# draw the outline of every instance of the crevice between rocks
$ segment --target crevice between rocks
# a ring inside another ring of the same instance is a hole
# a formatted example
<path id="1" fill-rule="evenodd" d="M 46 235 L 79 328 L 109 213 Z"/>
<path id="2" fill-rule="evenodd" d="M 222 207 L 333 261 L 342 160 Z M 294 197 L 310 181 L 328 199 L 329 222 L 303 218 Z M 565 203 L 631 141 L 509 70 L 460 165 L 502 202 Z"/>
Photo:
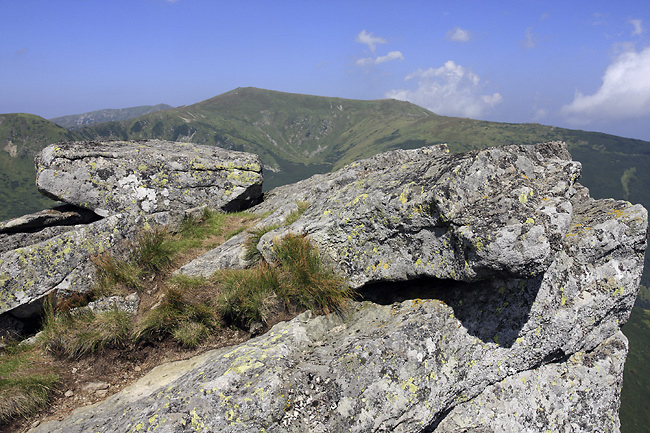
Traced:
<path id="1" fill-rule="evenodd" d="M 412 299 L 436 299 L 452 307 L 455 316 L 467 330 L 470 335 L 478 338 L 485 343 L 495 343 L 504 348 L 512 347 L 529 318 L 530 312 L 541 285 L 542 276 L 526 279 L 488 280 L 468 283 L 445 279 L 425 277 L 409 281 L 384 281 L 366 285 L 357 290 L 362 299 L 382 305 L 387 305 Z"/>

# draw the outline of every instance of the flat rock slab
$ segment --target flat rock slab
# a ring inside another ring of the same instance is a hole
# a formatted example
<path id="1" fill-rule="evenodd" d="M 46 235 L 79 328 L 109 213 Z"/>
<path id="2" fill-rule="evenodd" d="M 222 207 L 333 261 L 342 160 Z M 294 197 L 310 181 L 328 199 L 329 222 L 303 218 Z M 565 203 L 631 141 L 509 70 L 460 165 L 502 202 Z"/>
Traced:
<path id="1" fill-rule="evenodd" d="M 90 141 L 59 143 L 48 146 L 36 157 L 38 189 L 48 197 L 91 210 L 102 216 L 125 212 L 134 212 L 146 214 L 178 209 L 185 209 L 206 205 L 213 209 L 236 210 L 249 206 L 260 197 L 262 190 L 262 164 L 258 156 L 249 153 L 226 150 L 211 146 L 155 140 L 143 141 L 125 141 L 103 142 Z"/>

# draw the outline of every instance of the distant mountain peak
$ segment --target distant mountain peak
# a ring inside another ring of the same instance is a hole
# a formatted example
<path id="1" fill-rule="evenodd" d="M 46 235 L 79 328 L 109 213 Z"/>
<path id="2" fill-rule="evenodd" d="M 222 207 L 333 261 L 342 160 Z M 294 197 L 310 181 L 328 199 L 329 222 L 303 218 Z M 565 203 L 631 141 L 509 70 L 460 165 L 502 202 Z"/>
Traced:
<path id="1" fill-rule="evenodd" d="M 116 109 L 105 109 L 89 112 L 64 116 L 55 118 L 49 120 L 63 127 L 71 130 L 99 123 L 127 120 L 158 111 L 167 110 L 175 108 L 166 104 L 160 104 L 153 106 L 149 105 Z"/>

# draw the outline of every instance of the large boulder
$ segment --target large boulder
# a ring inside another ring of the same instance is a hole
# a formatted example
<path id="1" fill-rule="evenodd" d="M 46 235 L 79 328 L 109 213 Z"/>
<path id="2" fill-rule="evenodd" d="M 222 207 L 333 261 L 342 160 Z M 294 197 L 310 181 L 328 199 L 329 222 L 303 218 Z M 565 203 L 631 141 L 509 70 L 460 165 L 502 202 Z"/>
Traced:
<path id="1" fill-rule="evenodd" d="M 102 142 L 90 141 L 59 143 L 48 146 L 36 157 L 37 173 L 37 186 L 42 193 L 51 198 L 92 210 L 98 215 L 106 216 L 124 212 L 136 212 L 142 214 L 189 208 L 204 205 L 214 209 L 237 210 L 247 207 L 259 199 L 262 191 L 262 164 L 258 156 L 249 153 L 226 150 L 212 146 L 155 140 Z"/>
<path id="2" fill-rule="evenodd" d="M 59 231 L 51 232 L 52 236 L 5 252 L 0 254 L 0 314 L 8 312 L 19 318 L 28 318 L 39 313 L 42 309 L 41 300 L 50 293 L 69 294 L 74 292 L 83 293 L 92 290 L 94 278 L 94 266 L 90 258 L 106 251 L 111 251 L 119 257 L 124 253 L 129 241 L 134 241 L 138 232 L 145 226 L 165 225 L 176 228 L 186 214 L 185 212 L 163 212 L 155 214 L 135 217 L 128 214 L 118 214 L 87 224 L 76 225 Z"/>
<path id="3" fill-rule="evenodd" d="M 94 271 L 90 257 L 104 251 L 120 254 L 126 242 L 134 240 L 137 233 L 147 225 L 167 225 L 173 230 L 187 213 L 198 207 L 206 207 L 217 210 L 239 210 L 258 202 L 261 195 L 262 171 L 260 159 L 255 155 L 199 145 L 152 140 L 102 143 L 92 141 L 59 143 L 48 146 L 36 158 L 38 187 L 44 194 L 68 204 L 0 223 L 0 315 L 7 312 L 20 318 L 28 318 L 40 312 L 43 297 L 53 292 L 87 292 L 92 288 Z"/>
<path id="4" fill-rule="evenodd" d="M 637 294 L 646 244 L 648 223 L 646 209 L 623 201 L 590 199 L 587 190 L 575 182 L 580 170 L 561 143 L 548 143 L 535 146 L 515 146 L 450 156 L 440 147 L 393 152 L 362 161 L 331 175 L 321 175 L 271 192 L 257 211 L 275 210 L 285 216 L 288 202 L 307 201 L 312 205 L 298 220 L 263 237 L 258 247 L 271 261 L 273 237 L 289 231 L 305 232 L 367 299 L 336 315 L 315 317 L 309 312 L 275 326 L 269 333 L 235 347 L 220 349 L 180 363 L 161 366 L 130 387 L 99 404 L 77 410 L 64 420 L 41 424 L 33 432 L 137 431 L 176 432 L 205 431 L 244 432 L 353 431 L 437 432 L 566 431 L 619 431 L 618 410 L 623 363 L 628 345 L 618 326 L 626 322 Z M 220 250 L 233 262 L 234 244 Z"/>

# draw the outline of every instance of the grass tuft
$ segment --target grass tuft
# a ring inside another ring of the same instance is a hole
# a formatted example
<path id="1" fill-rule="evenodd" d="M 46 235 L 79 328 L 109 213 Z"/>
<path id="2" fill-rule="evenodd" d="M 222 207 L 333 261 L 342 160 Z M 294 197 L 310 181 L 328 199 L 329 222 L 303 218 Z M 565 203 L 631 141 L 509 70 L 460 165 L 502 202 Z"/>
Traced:
<path id="1" fill-rule="evenodd" d="M 0 355 L 0 422 L 5 422 L 17 417 L 22 417 L 26 418 L 47 406 L 51 394 L 59 381 L 59 377 L 49 369 L 39 364 L 37 350 L 29 345 L 18 345 L 13 343 L 5 347 Z"/>
<path id="2" fill-rule="evenodd" d="M 56 313 L 50 303 L 46 301 L 44 326 L 39 341 L 42 347 L 48 352 L 60 358 L 78 359 L 91 353 L 97 353 L 108 347 L 123 347 L 129 342 L 132 331 L 133 322 L 130 314 L 115 307 L 108 311 L 95 313 L 87 309 L 82 309 L 74 311 L 63 311 Z"/>
<path id="3" fill-rule="evenodd" d="M 298 207 L 298 209 L 289 213 L 285 220 L 285 225 L 287 226 L 293 224 L 306 210 L 309 206 L 308 202 L 301 201 L 297 201 L 296 204 Z"/>
<path id="4" fill-rule="evenodd" d="M 327 266 L 318 252 L 306 236 L 302 234 L 290 234 L 283 237 L 274 245 L 273 254 L 280 267 L 280 290 L 278 294 L 286 304 L 293 304 L 321 313 L 327 314 L 340 311 L 346 306 L 349 300 L 355 296 L 355 292 L 346 284 L 344 279 Z"/>
<path id="5" fill-rule="evenodd" d="M 130 261 L 117 258 L 106 252 L 92 258 L 91 259 L 95 267 L 96 275 L 96 280 L 94 286 L 94 291 L 96 296 L 107 295 L 121 294 L 123 289 L 132 289 L 140 292 L 143 288 L 142 283 L 143 269 Z"/>
<path id="6" fill-rule="evenodd" d="M 276 224 L 270 224 L 272 225 L 261 226 L 263 227 L 254 228 L 249 231 L 249 235 L 244 244 L 244 256 L 245 260 L 254 263 L 252 264 L 259 262 L 262 258 L 261 254 L 257 248 L 257 246 L 262 236 L 271 231 L 280 227 Z"/>
<path id="7" fill-rule="evenodd" d="M 201 297 L 194 299 L 190 298 L 188 287 L 199 279 L 179 279 L 180 283 L 175 287 L 169 288 L 160 304 L 148 313 L 138 325 L 133 336 L 134 340 L 160 340 L 166 337 L 171 336 L 184 346 L 192 348 L 196 347 L 213 331 L 220 327 L 220 318 L 215 310 L 210 297 Z"/>
<path id="8" fill-rule="evenodd" d="M 169 268 L 176 253 L 176 249 L 172 243 L 168 232 L 165 228 L 157 226 L 151 230 L 146 230 L 140 233 L 137 244 L 132 250 L 131 255 L 131 259 L 134 265 L 138 266 L 146 272 L 155 273 L 163 271 Z"/>
<path id="9" fill-rule="evenodd" d="M 276 291 L 280 288 L 276 269 L 268 265 L 264 262 L 260 262 L 257 266 L 248 269 L 238 270 L 225 270 L 218 273 L 214 278 L 220 283 L 222 292 L 218 299 L 217 304 L 220 314 L 227 320 L 242 326 L 248 326 L 256 320 L 265 323 L 269 320 L 271 313 L 277 309 L 278 302 Z"/>

